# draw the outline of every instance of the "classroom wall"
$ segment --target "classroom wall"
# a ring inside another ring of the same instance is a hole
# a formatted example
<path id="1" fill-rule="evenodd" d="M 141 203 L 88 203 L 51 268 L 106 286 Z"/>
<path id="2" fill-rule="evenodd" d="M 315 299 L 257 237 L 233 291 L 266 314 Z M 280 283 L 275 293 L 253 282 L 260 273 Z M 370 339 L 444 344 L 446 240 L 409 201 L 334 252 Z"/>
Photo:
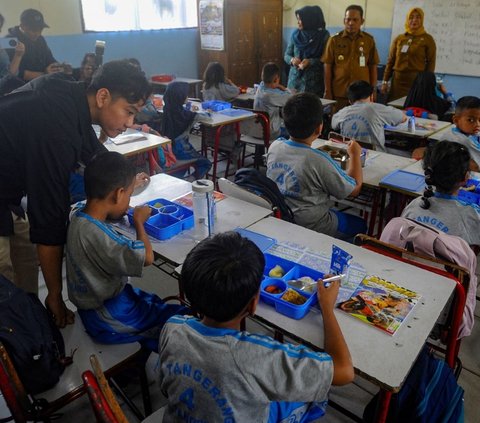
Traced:
<path id="1" fill-rule="evenodd" d="M 34 8 L 40 10 L 50 28 L 45 28 L 43 34 L 57 61 L 70 63 L 75 67 L 79 66 L 84 54 L 94 51 L 95 41 L 100 40 L 106 41 L 104 61 L 128 57 L 135 57 L 139 59 L 147 75 L 162 73 L 167 73 L 179 75 L 186 77 L 197 77 L 198 71 L 197 55 L 198 37 L 198 29 L 174 29 L 151 31 L 135 31 L 92 33 L 83 33 L 81 15 L 80 0 L 0 0 L 0 12 L 5 18 L 2 36 L 6 34 L 8 28 L 19 24 L 19 18 L 22 11 L 28 8 Z"/>
<path id="2" fill-rule="evenodd" d="M 359 4 L 364 8 L 366 21 L 364 29 L 375 37 L 378 51 L 380 58 L 380 62 L 384 64 L 387 60 L 391 37 L 391 27 L 395 0 L 361 0 L 357 1 L 347 0 L 338 0 L 334 1 L 320 0 L 297 0 L 288 2 L 296 4 L 289 10 L 284 12 L 284 26 L 283 37 L 285 46 L 297 25 L 294 11 L 306 5 L 319 5 L 323 10 L 328 29 L 332 35 L 343 29 L 343 21 L 344 11 L 347 6 L 351 4 Z M 453 92 L 457 99 L 462 96 L 467 95 L 475 95 L 480 97 L 480 78 L 476 77 L 469 77 L 445 74 L 443 76 L 445 84 L 449 91 Z"/>
<path id="3" fill-rule="evenodd" d="M 198 62 L 197 58 L 198 38 L 197 29 L 187 29 L 152 31 L 139 31 L 111 33 L 83 33 L 81 19 L 80 0 L 0 0 L 0 11 L 6 19 L 2 36 L 6 33 L 7 28 L 18 24 L 21 12 L 27 8 L 35 8 L 41 11 L 50 27 L 44 30 L 44 35 L 57 60 L 68 62 L 78 67 L 85 52 L 94 51 L 95 40 L 99 39 L 107 42 L 105 57 L 106 61 L 114 59 L 134 56 L 139 59 L 147 75 L 159 73 L 171 73 L 187 77 L 198 77 Z M 359 0 L 355 3 L 364 6 L 366 20 L 365 29 L 375 37 L 381 63 L 386 63 L 391 37 L 391 28 L 394 0 Z M 345 8 L 353 2 L 349 0 L 337 0 L 333 1 L 321 0 L 291 0 L 287 3 L 295 5 L 289 10 L 285 10 L 283 18 L 284 23 L 283 38 L 285 47 L 296 25 L 295 10 L 306 5 L 319 5 L 324 12 L 328 30 L 333 34 L 343 29 L 343 17 Z M 465 95 L 480 95 L 480 78 L 449 75 L 444 75 L 445 86 L 458 97 Z"/>

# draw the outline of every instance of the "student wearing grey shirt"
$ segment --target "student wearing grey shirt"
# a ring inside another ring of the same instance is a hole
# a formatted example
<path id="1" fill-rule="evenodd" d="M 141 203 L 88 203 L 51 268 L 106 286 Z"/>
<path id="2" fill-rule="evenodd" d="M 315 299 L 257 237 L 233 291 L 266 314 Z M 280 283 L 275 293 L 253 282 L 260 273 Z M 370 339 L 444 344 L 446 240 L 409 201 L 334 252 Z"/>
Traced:
<path id="1" fill-rule="evenodd" d="M 204 240 L 189 253 L 182 267 L 181 279 L 186 297 L 203 318 L 174 316 L 164 325 L 159 344 L 161 389 L 167 398 L 168 403 L 163 422 L 282 422 L 312 422 L 324 415 L 330 386 L 347 384 L 353 380 L 354 373 L 350 355 L 333 310 L 338 292 L 339 282 L 327 287 L 319 280 L 317 295 L 322 309 L 323 327 L 317 327 L 325 336 L 325 352 L 316 352 L 304 346 L 278 342 L 267 336 L 252 334 L 240 330 L 242 318 L 254 314 L 259 299 L 265 261 L 263 254 L 254 243 L 235 232 L 226 232 Z"/>
<path id="2" fill-rule="evenodd" d="M 281 130 L 283 123 L 280 113 L 282 108 L 293 93 L 280 84 L 280 68 L 275 63 L 271 62 L 263 66 L 262 75 L 262 80 L 255 94 L 254 103 L 254 109 L 268 112 L 270 123 L 270 139 L 272 140 L 278 138 L 281 134 Z"/>
<path id="3" fill-rule="evenodd" d="M 433 227 L 450 235 L 454 235 L 464 239 L 470 246 L 480 246 L 480 207 L 475 204 L 467 203 L 457 196 L 459 192 L 468 179 L 470 155 L 466 147 L 455 142 L 444 141 L 429 146 L 426 150 L 423 163 L 425 174 L 425 180 L 428 187 L 423 196 L 414 200 L 404 209 L 402 216 Z M 431 187 L 435 185 L 435 193 Z"/>
<path id="4" fill-rule="evenodd" d="M 364 142 L 372 144 L 373 149 L 386 152 L 385 143 L 384 125 L 390 125 L 395 126 L 406 120 L 406 115 L 400 110 L 393 107 L 372 102 L 373 88 L 367 81 L 355 81 L 348 87 L 347 94 L 351 105 L 342 109 L 332 117 L 332 129 L 340 131 L 342 135 Z"/>
<path id="5" fill-rule="evenodd" d="M 359 233 L 364 233 L 366 229 L 365 221 L 359 217 L 330 209 L 329 196 L 341 199 L 359 194 L 362 182 L 362 171 L 360 159 L 361 147 L 355 142 L 350 143 L 347 150 L 350 158 L 347 172 L 343 171 L 337 163 L 325 152 L 311 148 L 311 143 L 321 134 L 323 109 L 320 99 L 312 93 L 301 93 L 290 97 L 283 110 L 286 128 L 292 140 L 279 139 L 270 146 L 267 156 L 267 176 L 277 184 L 287 203 L 292 209 L 297 224 L 326 234 L 343 238 L 350 238 Z"/>
<path id="6" fill-rule="evenodd" d="M 225 78 L 225 74 L 223 66 L 217 62 L 210 62 L 206 69 L 204 74 L 203 95 L 203 100 L 206 101 L 217 100 L 230 102 L 238 96 L 241 90 L 230 80 Z"/>

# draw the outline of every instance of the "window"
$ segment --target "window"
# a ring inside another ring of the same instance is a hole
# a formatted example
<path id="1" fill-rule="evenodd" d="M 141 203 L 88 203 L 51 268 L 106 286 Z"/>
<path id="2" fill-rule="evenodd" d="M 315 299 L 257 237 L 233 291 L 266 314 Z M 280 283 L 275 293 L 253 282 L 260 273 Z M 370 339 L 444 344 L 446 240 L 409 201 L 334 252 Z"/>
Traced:
<path id="1" fill-rule="evenodd" d="M 81 0 L 81 5 L 83 14 L 84 30 L 101 32 L 110 31 L 147 30 L 157 29 L 197 27 L 197 0 Z"/>

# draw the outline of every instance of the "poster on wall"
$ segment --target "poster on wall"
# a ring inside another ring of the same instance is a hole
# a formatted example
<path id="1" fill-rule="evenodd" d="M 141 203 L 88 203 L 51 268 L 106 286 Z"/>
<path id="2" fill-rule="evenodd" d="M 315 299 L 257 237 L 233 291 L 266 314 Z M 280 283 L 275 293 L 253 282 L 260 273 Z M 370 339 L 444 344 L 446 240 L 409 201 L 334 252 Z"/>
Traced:
<path id="1" fill-rule="evenodd" d="M 199 3 L 199 12 L 201 45 L 201 49 L 208 50 L 217 50 L 219 51 L 224 50 L 224 27 L 223 20 L 224 0 L 201 0 Z"/>

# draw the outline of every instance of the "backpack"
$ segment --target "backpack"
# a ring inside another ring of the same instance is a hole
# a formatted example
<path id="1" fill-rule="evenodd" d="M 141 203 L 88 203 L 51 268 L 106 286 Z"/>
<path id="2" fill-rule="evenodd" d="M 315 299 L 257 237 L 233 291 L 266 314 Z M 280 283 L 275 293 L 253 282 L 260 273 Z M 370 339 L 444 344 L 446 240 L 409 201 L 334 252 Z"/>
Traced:
<path id="1" fill-rule="evenodd" d="M 392 395 L 386 423 L 401 423 L 405 422 L 414 423 L 451 423 L 464 422 L 464 391 L 457 383 L 452 370 L 445 361 L 435 358 L 432 352 L 424 348 L 417 359 L 400 392 Z M 375 410 L 378 404 L 379 393 L 366 406 L 363 417 L 363 422 L 372 422 Z"/>
<path id="2" fill-rule="evenodd" d="M 238 170 L 235 174 L 234 182 L 238 185 L 264 198 L 272 204 L 272 208 L 279 210 L 281 219 L 290 222 L 294 223 L 294 215 L 291 209 L 287 204 L 283 196 L 275 182 L 270 179 L 259 171 L 255 169 L 244 168 Z"/>
<path id="3" fill-rule="evenodd" d="M 64 370 L 65 347 L 63 337 L 43 305 L 35 294 L 27 293 L 16 286 L 2 275 L 0 275 L 0 340 L 5 347 L 26 390 L 30 394 L 36 394 L 51 388 L 57 383 Z"/>

